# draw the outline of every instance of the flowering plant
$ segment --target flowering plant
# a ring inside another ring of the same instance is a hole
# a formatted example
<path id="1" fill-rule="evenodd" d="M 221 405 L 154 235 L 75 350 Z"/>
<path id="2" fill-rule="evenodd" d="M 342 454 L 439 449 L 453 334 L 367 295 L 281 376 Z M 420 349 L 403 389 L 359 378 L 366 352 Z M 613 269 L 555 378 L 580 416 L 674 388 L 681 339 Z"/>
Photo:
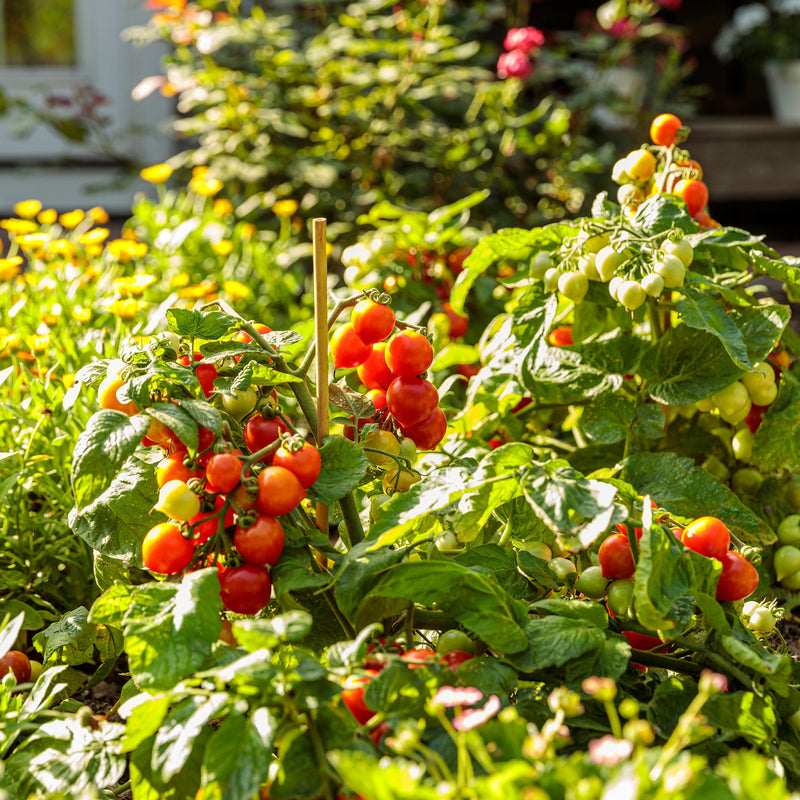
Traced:
<path id="1" fill-rule="evenodd" d="M 720 30 L 713 44 L 714 53 L 722 61 L 738 60 L 752 63 L 759 66 L 769 61 L 785 61 L 800 58 L 800 0 L 770 0 L 766 3 L 749 3 L 736 9 L 731 20 Z"/>

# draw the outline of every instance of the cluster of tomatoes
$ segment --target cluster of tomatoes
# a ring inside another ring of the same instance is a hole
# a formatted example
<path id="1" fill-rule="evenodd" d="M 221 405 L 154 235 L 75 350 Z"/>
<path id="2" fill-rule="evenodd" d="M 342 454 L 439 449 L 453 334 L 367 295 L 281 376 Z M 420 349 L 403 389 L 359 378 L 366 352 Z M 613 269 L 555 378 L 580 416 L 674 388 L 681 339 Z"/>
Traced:
<path id="1" fill-rule="evenodd" d="M 30 659 L 22 650 L 10 650 L 0 657 L 0 680 L 13 673 L 16 684 L 22 684 L 32 682 L 37 680 L 42 668 L 41 662 Z"/>
<path id="2" fill-rule="evenodd" d="M 375 417 L 359 421 L 359 426 L 375 421 L 383 431 L 397 430 L 422 450 L 433 450 L 444 437 L 447 426 L 446 416 L 439 406 L 439 395 L 435 386 L 424 377 L 433 362 L 434 350 L 428 338 L 419 331 L 405 328 L 395 332 L 396 322 L 394 313 L 388 305 L 365 299 L 358 302 L 353 309 L 350 321 L 336 329 L 331 338 L 331 352 L 335 369 L 357 369 L 358 378 L 367 389 L 367 396 L 377 411 Z"/>
<path id="3" fill-rule="evenodd" d="M 277 564 L 284 548 L 285 532 L 279 518 L 294 511 L 306 497 L 306 492 L 316 480 L 322 467 L 318 449 L 300 436 L 292 436 L 275 403 L 267 403 L 257 412 L 258 391 L 250 386 L 243 391 L 222 395 L 222 405 L 237 419 L 247 418 L 242 431 L 247 454 L 206 427 L 199 427 L 197 453 L 192 453 L 170 427 L 153 417 L 142 443 L 148 447 L 161 447 L 165 453 L 155 472 L 160 494 L 154 508 L 169 519 L 150 528 L 142 543 L 142 563 L 152 573 L 173 576 L 201 566 L 217 564 L 223 604 L 230 612 L 253 615 L 268 605 L 273 587 L 269 569 Z M 116 392 L 126 383 L 119 374 L 108 376 L 99 389 L 100 407 L 124 412 L 130 416 L 140 413 L 136 404 L 120 400 Z M 195 356 L 195 371 L 205 396 L 210 399 L 215 392 L 216 367 Z M 178 358 L 185 367 L 191 363 L 187 355 Z M 250 340 L 246 333 L 236 335 L 238 341 Z"/>

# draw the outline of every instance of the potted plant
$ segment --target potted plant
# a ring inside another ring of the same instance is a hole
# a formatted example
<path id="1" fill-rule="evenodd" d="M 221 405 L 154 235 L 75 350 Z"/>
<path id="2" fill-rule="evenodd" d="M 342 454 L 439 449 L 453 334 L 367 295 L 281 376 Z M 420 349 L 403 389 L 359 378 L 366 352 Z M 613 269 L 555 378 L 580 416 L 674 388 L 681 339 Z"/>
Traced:
<path id="1" fill-rule="evenodd" d="M 713 50 L 721 61 L 737 61 L 763 69 L 774 114 L 778 121 L 786 123 L 800 123 L 800 3 L 795 0 L 770 0 L 766 3 L 749 3 L 736 9 L 731 20 L 722 27 L 714 41 Z"/>

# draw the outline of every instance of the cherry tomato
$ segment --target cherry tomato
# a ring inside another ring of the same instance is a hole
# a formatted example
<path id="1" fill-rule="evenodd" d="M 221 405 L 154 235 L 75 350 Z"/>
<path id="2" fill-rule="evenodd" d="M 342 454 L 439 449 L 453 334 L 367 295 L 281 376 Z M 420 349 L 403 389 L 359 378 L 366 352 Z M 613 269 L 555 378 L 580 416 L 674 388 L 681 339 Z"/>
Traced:
<path id="1" fill-rule="evenodd" d="M 151 442 L 165 449 L 169 449 L 174 441 L 175 435 L 173 431 L 166 425 L 155 417 L 151 417 L 150 422 L 146 436 Z"/>
<path id="2" fill-rule="evenodd" d="M 229 497 L 241 511 L 245 513 L 256 508 L 257 500 L 257 493 L 251 494 L 246 483 L 241 483 Z"/>
<path id="3" fill-rule="evenodd" d="M 344 688 L 342 692 L 342 701 L 359 724 L 364 725 L 377 713 L 367 706 L 364 698 L 366 686 L 372 679 L 374 673 L 361 676 L 348 676 L 344 682 Z"/>
<path id="4" fill-rule="evenodd" d="M 391 371 L 400 377 L 415 377 L 426 372 L 433 361 L 433 347 L 425 336 L 418 332 L 410 330 L 402 330 L 391 339 L 386 350 L 386 362 Z"/>
<path id="5" fill-rule="evenodd" d="M 371 729 L 369 733 L 370 738 L 375 746 L 380 749 L 382 745 L 382 741 L 384 737 L 391 733 L 391 728 L 389 724 L 385 719 Z M 339 799 L 344 796 L 339 795 Z"/>
<path id="6" fill-rule="evenodd" d="M 215 438 L 214 432 L 209 429 L 201 426 L 198 431 L 198 451 L 197 464 L 201 467 L 205 467 L 214 453 L 212 448 Z"/>
<path id="7" fill-rule="evenodd" d="M 672 192 L 685 201 L 689 215 L 695 217 L 704 210 L 708 203 L 709 195 L 707 187 L 705 183 L 699 180 L 691 179 L 682 179 L 677 182 Z"/>
<path id="8" fill-rule="evenodd" d="M 641 149 L 630 152 L 625 159 L 625 170 L 634 181 L 646 181 L 650 179 L 654 173 L 657 165 L 656 158 L 650 151 Z"/>
<path id="9" fill-rule="evenodd" d="M 387 470 L 384 476 L 382 483 L 384 492 L 389 495 L 398 492 L 404 493 L 410 489 L 412 485 L 421 480 L 421 475 L 417 472 L 404 469 L 399 469 L 395 466 Z"/>
<path id="10" fill-rule="evenodd" d="M 304 442 L 297 450 L 283 445 L 276 451 L 272 462 L 275 467 L 282 467 L 292 472 L 303 488 L 308 489 L 317 479 L 321 470 L 321 457 L 317 448 L 309 442 Z"/>
<path id="11" fill-rule="evenodd" d="M 10 672 L 13 672 L 18 684 L 26 683 L 30 681 L 32 676 L 31 663 L 27 655 L 21 651 L 15 650 L 10 650 L 0 658 L 0 679 Z"/>
<path id="12" fill-rule="evenodd" d="M 280 417 L 267 418 L 257 414 L 248 420 L 244 427 L 243 435 L 244 441 L 250 452 L 254 453 L 276 442 L 282 433 L 289 433 L 289 428 Z M 273 463 L 274 452 L 261 457 L 261 461 L 267 463 Z"/>
<path id="13" fill-rule="evenodd" d="M 234 545 L 241 556 L 248 562 L 258 564 L 275 566 L 279 560 L 284 548 L 285 538 L 283 527 L 278 520 L 269 515 L 259 514 L 253 524 L 244 528 L 237 526 L 234 535 Z"/>
<path id="14" fill-rule="evenodd" d="M 179 526 L 173 523 L 165 522 L 157 525 L 150 529 L 142 544 L 142 559 L 144 567 L 154 573 L 165 575 L 175 575 L 184 570 L 190 563 L 194 554 L 194 542 L 184 537 Z"/>
<path id="15" fill-rule="evenodd" d="M 554 557 L 548 563 L 548 568 L 553 574 L 556 580 L 560 584 L 564 584 L 569 576 L 577 572 L 575 564 L 569 559 L 561 557 Z"/>
<path id="16" fill-rule="evenodd" d="M 347 323 L 336 330 L 331 337 L 331 350 L 334 369 L 345 369 L 357 367 L 364 363 L 372 352 L 372 345 L 364 343 L 357 334 L 351 324 Z"/>
<path id="17" fill-rule="evenodd" d="M 433 450 L 441 442 L 445 435 L 447 427 L 447 422 L 445 414 L 440 408 L 436 407 L 430 415 L 421 421 L 409 426 L 401 426 L 403 435 L 414 442 L 418 450 Z"/>
<path id="18" fill-rule="evenodd" d="M 216 366 L 212 363 L 197 363 L 195 366 L 195 373 L 206 398 L 210 397 L 214 390 L 214 381 L 217 376 L 217 371 Z M 183 355 L 178 358 L 178 363 L 184 366 L 190 366 L 189 355 Z M 203 356 L 199 353 L 194 353 L 194 362 L 202 362 Z"/>
<path id="19" fill-rule="evenodd" d="M 217 453 L 211 457 L 206 468 L 207 487 L 210 491 L 227 493 L 232 491 L 239 483 L 242 477 L 242 462 L 234 453 Z"/>
<path id="20" fill-rule="evenodd" d="M 730 532 L 722 521 L 713 517 L 707 516 L 693 520 L 683 531 L 681 540 L 684 545 L 696 553 L 722 561 L 728 551 L 730 544 Z"/>
<path id="21" fill-rule="evenodd" d="M 647 295 L 643 287 L 639 282 L 631 280 L 625 280 L 619 285 L 616 295 L 618 301 L 628 310 L 632 311 L 638 308 L 645 302 Z"/>
<path id="22" fill-rule="evenodd" d="M 591 566 L 584 569 L 579 576 L 574 587 L 576 591 L 581 593 L 590 599 L 596 600 L 605 596 L 609 581 L 602 573 L 602 568 L 598 566 Z"/>
<path id="23" fill-rule="evenodd" d="M 652 141 L 656 144 L 661 146 L 668 147 L 674 144 L 676 140 L 678 132 L 682 126 L 681 120 L 673 114 L 665 113 L 657 116 L 652 122 L 650 128 L 650 136 Z"/>
<path id="24" fill-rule="evenodd" d="M 200 511 L 200 499 L 196 493 L 189 488 L 187 484 L 179 480 L 174 480 L 168 482 L 161 487 L 157 501 L 153 508 L 176 521 L 184 522 L 193 518 Z"/>
<path id="25" fill-rule="evenodd" d="M 449 333 L 450 338 L 454 339 L 463 337 L 467 333 L 469 326 L 469 320 L 468 316 L 459 314 L 453 310 L 450 302 L 445 302 L 442 308 L 448 319 L 450 324 Z"/>
<path id="26" fill-rule="evenodd" d="M 258 477 L 258 490 L 257 506 L 260 512 L 273 516 L 278 516 L 289 513 L 296 508 L 305 497 L 306 493 L 304 488 L 294 473 L 284 467 L 276 466 L 270 466 L 262 470 Z"/>
<path id="27" fill-rule="evenodd" d="M 759 582 L 759 576 L 757 570 L 746 558 L 736 551 L 727 551 L 722 558 L 722 573 L 717 584 L 716 597 L 717 601 L 736 601 L 744 599 L 754 592 Z"/>
<path id="28" fill-rule="evenodd" d="M 159 488 L 163 487 L 169 481 L 177 480 L 187 482 L 192 478 L 196 478 L 202 476 L 202 470 L 189 468 L 183 463 L 186 456 L 185 451 L 170 454 L 160 461 L 156 470 L 156 478 Z"/>
<path id="29" fill-rule="evenodd" d="M 675 256 L 679 258 L 686 268 L 692 263 L 694 255 L 694 251 L 692 246 L 687 239 L 684 238 L 677 241 L 666 239 L 661 243 L 660 248 L 663 253 Z"/>
<path id="30" fill-rule="evenodd" d="M 630 631 L 623 631 L 622 634 L 628 641 L 632 648 L 638 650 L 651 650 L 664 644 L 661 639 Z"/>
<path id="31" fill-rule="evenodd" d="M 226 502 L 222 496 L 217 496 L 214 501 L 214 508 L 209 510 L 202 510 L 193 518 L 189 520 L 189 524 L 192 528 L 194 538 L 191 540 L 195 546 L 206 543 L 219 529 L 219 513 Z M 223 528 L 229 528 L 234 522 L 234 512 L 233 508 L 229 506 L 225 514 L 223 521 Z"/>
<path id="32" fill-rule="evenodd" d="M 373 430 L 366 434 L 363 440 L 363 445 L 369 450 L 365 453 L 368 461 L 377 466 L 385 466 L 396 462 L 392 456 L 399 456 L 400 452 L 400 445 L 396 436 L 389 431 L 381 430 Z M 381 452 L 372 452 L 374 449 Z"/>
<path id="33" fill-rule="evenodd" d="M 254 409 L 258 399 L 258 391 L 252 386 L 242 390 L 232 389 L 230 394 L 222 394 L 222 404 L 225 410 L 236 420 L 240 420 L 247 416 Z"/>
<path id="34" fill-rule="evenodd" d="M 394 418 L 403 426 L 412 426 L 427 419 L 438 406 L 439 398 L 438 392 L 433 384 L 424 378 L 401 376 L 392 381 L 387 390 L 387 407 Z"/>
<path id="35" fill-rule="evenodd" d="M 451 629 L 441 633 L 436 644 L 436 651 L 438 655 L 443 656 L 453 651 L 463 651 L 474 655 L 476 647 L 474 642 L 469 635 L 462 631 L 457 629 Z"/>
<path id="36" fill-rule="evenodd" d="M 387 408 L 386 390 L 378 388 L 380 389 L 371 389 L 366 393 L 366 397 L 371 401 L 376 410 L 380 411 Z"/>
<path id="37" fill-rule="evenodd" d="M 612 581 L 607 588 L 607 599 L 608 607 L 612 615 L 623 616 L 629 616 L 631 612 L 631 603 L 633 598 L 634 582 L 632 579 L 622 579 Z"/>
<path id="38" fill-rule="evenodd" d="M 558 327 L 552 330 L 548 336 L 548 343 L 557 347 L 569 346 L 573 345 L 572 326 L 570 325 Z"/>
<path id="39" fill-rule="evenodd" d="M 376 303 L 367 298 L 358 302 L 353 309 L 351 317 L 351 323 L 355 332 L 365 345 L 375 344 L 387 338 L 393 331 L 395 324 L 395 315 L 392 309 L 387 305 Z"/>
<path id="40" fill-rule="evenodd" d="M 105 378 L 98 388 L 98 400 L 99 404 L 102 409 L 120 411 L 128 416 L 132 416 L 140 412 L 137 406 L 133 401 L 128 402 L 124 402 L 119 399 L 117 393 L 120 388 L 127 382 L 118 376 L 114 375 Z"/>
<path id="41" fill-rule="evenodd" d="M 458 650 L 453 650 L 443 654 L 442 659 L 452 672 L 455 672 L 460 665 L 474 658 L 474 653 Z"/>
<path id="42" fill-rule="evenodd" d="M 419 647 L 410 649 L 402 655 L 402 660 L 406 662 L 407 666 L 412 669 L 424 667 L 433 662 L 438 660 L 435 652 L 429 648 L 423 647 Z"/>
<path id="43" fill-rule="evenodd" d="M 386 364 L 386 351 L 387 345 L 384 341 L 372 345 L 372 351 L 369 356 L 357 369 L 357 375 L 367 388 L 376 390 L 381 389 L 385 390 L 396 376 Z"/>
<path id="44" fill-rule="evenodd" d="M 253 340 L 246 331 L 240 330 L 233 337 L 236 342 L 249 343 Z M 265 324 L 259 323 L 253 326 L 259 334 L 263 334 L 271 332 L 272 328 Z"/>
<path id="45" fill-rule="evenodd" d="M 270 599 L 272 584 L 270 574 L 264 566 L 246 563 L 238 567 L 225 567 L 219 571 L 220 593 L 224 608 L 234 613 L 248 615 L 252 615 L 257 613 L 268 605 Z"/>
<path id="46" fill-rule="evenodd" d="M 635 572 L 635 565 L 628 538 L 626 534 L 618 532 L 609 536 L 601 543 L 598 553 L 598 558 L 603 577 L 616 580 L 631 578 Z"/>
<path id="47" fill-rule="evenodd" d="M 558 279 L 558 289 L 563 295 L 577 304 L 581 303 L 588 291 L 589 285 L 587 277 L 579 271 L 569 271 L 561 274 Z"/>

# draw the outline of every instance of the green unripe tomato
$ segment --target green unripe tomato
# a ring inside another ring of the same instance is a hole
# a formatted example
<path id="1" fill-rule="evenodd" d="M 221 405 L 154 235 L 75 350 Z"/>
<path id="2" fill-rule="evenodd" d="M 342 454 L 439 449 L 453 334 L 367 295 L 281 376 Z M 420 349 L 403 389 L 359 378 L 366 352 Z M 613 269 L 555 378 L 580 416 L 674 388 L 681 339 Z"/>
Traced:
<path id="1" fill-rule="evenodd" d="M 582 247 L 585 253 L 590 254 L 596 254 L 603 248 L 608 245 L 610 236 L 609 232 L 602 232 L 602 233 L 590 235 L 586 235 L 586 238 L 582 239 Z"/>
<path id="2" fill-rule="evenodd" d="M 600 250 L 596 255 L 595 260 L 595 266 L 599 274 L 602 281 L 607 282 L 613 278 L 618 267 L 622 264 L 624 257 L 620 254 L 616 252 L 612 246 L 608 245 Z"/>
<path id="3" fill-rule="evenodd" d="M 663 278 L 665 288 L 678 288 L 683 285 L 685 278 L 685 267 L 683 262 L 677 255 L 665 254 L 662 259 L 657 262 L 655 266 L 655 272 Z"/>
<path id="4" fill-rule="evenodd" d="M 786 545 L 796 545 L 800 544 L 800 514 L 793 514 L 783 519 L 778 526 L 777 533 L 780 543 Z"/>
<path id="5" fill-rule="evenodd" d="M 734 456 L 738 459 L 748 463 L 752 455 L 754 439 L 753 433 L 746 427 L 735 432 L 731 441 L 731 445 Z"/>
<path id="6" fill-rule="evenodd" d="M 553 267 L 547 269 L 543 279 L 545 292 L 554 292 L 558 287 L 559 281 L 561 274 L 557 268 Z"/>
<path id="7" fill-rule="evenodd" d="M 625 279 L 619 276 L 615 276 L 609 281 L 608 285 L 609 293 L 613 299 L 617 300 L 617 294 L 618 290 L 623 283 L 625 283 Z"/>
<path id="8" fill-rule="evenodd" d="M 441 633 L 436 644 L 436 651 L 440 656 L 455 651 L 460 651 L 475 654 L 476 648 L 474 641 L 463 631 L 456 629 L 451 629 Z"/>
<path id="9" fill-rule="evenodd" d="M 800 709 L 791 715 L 788 719 L 788 722 L 798 731 L 800 731 Z"/>
<path id="10" fill-rule="evenodd" d="M 785 501 L 796 511 L 800 511 L 800 475 L 794 475 L 782 486 L 782 495 Z"/>
<path id="11" fill-rule="evenodd" d="M 391 498 L 391 496 L 387 494 L 382 493 L 372 496 L 370 499 L 369 507 L 370 513 L 370 519 L 374 522 L 381 518 L 382 508 Z"/>
<path id="12" fill-rule="evenodd" d="M 769 406 L 774 402 L 778 394 L 778 387 L 776 383 L 771 384 L 763 387 L 749 389 L 749 395 L 753 403 L 762 406 Z"/>
<path id="13" fill-rule="evenodd" d="M 762 607 L 757 607 L 751 614 L 746 624 L 749 629 L 762 634 L 770 633 L 775 627 L 776 622 L 774 616 L 768 608 Z"/>
<path id="14" fill-rule="evenodd" d="M 594 253 L 588 253 L 579 258 L 578 265 L 579 270 L 588 280 L 601 281 L 600 275 L 596 267 L 596 257 Z"/>
<path id="15" fill-rule="evenodd" d="M 713 395 L 712 399 L 722 415 L 733 415 L 746 406 L 750 398 L 746 388 L 741 382 L 736 381 Z"/>
<path id="16" fill-rule="evenodd" d="M 634 579 L 621 579 L 612 581 L 607 588 L 607 596 L 608 606 L 615 615 L 622 616 L 630 616 L 632 599 L 633 599 L 634 583 Z"/>
<path id="17" fill-rule="evenodd" d="M 588 281 L 585 275 L 580 272 L 574 271 L 570 271 L 560 274 L 558 281 L 558 289 L 563 295 L 577 304 L 582 302 L 589 288 Z"/>
<path id="18" fill-rule="evenodd" d="M 39 661 L 31 659 L 30 662 L 30 668 L 31 674 L 29 679 L 31 683 L 35 683 L 38 679 L 41 674 L 43 667 L 42 663 Z"/>
<path id="19" fill-rule="evenodd" d="M 641 285 L 647 295 L 654 297 L 658 297 L 663 291 L 665 287 L 664 280 L 661 276 L 656 273 L 650 273 L 642 278 Z"/>
<path id="20" fill-rule="evenodd" d="M 548 565 L 558 583 L 564 583 L 569 575 L 577 572 L 575 564 L 571 561 L 565 558 L 560 557 L 556 557 L 551 559 Z"/>
<path id="21" fill-rule="evenodd" d="M 661 250 L 666 254 L 677 256 L 682 262 L 685 267 L 689 267 L 693 260 L 694 249 L 686 239 L 682 239 L 676 242 L 667 238 L 661 245 Z"/>
<path id="22" fill-rule="evenodd" d="M 366 434 L 363 441 L 364 448 L 367 448 L 366 453 L 367 460 L 374 465 L 383 467 L 396 463 L 395 459 L 391 456 L 397 456 L 400 452 L 400 446 L 397 437 L 389 431 L 381 430 L 373 430 Z"/>
<path id="23" fill-rule="evenodd" d="M 399 438 L 399 456 L 408 460 L 411 464 L 415 463 L 417 456 L 417 447 L 414 441 L 407 437 Z"/>
<path id="24" fill-rule="evenodd" d="M 634 203 L 641 203 L 645 198 L 644 192 L 637 186 L 633 184 L 626 184 L 619 187 L 617 194 L 617 200 L 622 206 Z"/>
<path id="25" fill-rule="evenodd" d="M 702 467 L 707 472 L 721 481 L 727 481 L 730 477 L 730 472 L 726 465 L 722 462 L 720 458 L 714 455 L 711 455 L 703 462 Z"/>
<path id="26" fill-rule="evenodd" d="M 793 591 L 800 591 L 800 571 L 798 571 L 789 575 L 782 580 L 780 582 L 783 587 Z"/>
<path id="27" fill-rule="evenodd" d="M 222 394 L 222 404 L 225 410 L 236 420 L 241 420 L 250 413 L 254 409 L 258 399 L 258 394 L 255 388 L 252 386 L 242 390 L 231 389 L 231 394 Z"/>
<path id="28" fill-rule="evenodd" d="M 725 413 L 720 410 L 720 418 L 732 425 L 737 425 L 747 418 L 752 406 L 752 402 L 749 395 L 744 405 L 738 410 L 732 413 Z"/>
<path id="29" fill-rule="evenodd" d="M 545 273 L 553 266 L 552 258 L 549 252 L 543 251 L 539 251 L 530 261 L 529 271 L 530 277 L 537 279 L 541 279 L 545 277 Z"/>
<path id="30" fill-rule="evenodd" d="M 581 593 L 590 599 L 597 600 L 605 596 L 609 580 L 603 576 L 601 567 L 597 566 L 590 566 L 582 571 L 575 584 L 575 590 Z"/>
<path id="31" fill-rule="evenodd" d="M 769 363 L 765 362 L 759 362 L 754 367 L 752 372 L 747 372 L 739 379 L 749 391 L 755 390 L 757 393 L 762 391 L 775 384 L 775 375 L 773 370 Z"/>
<path id="32" fill-rule="evenodd" d="M 703 400 L 695 402 L 696 409 L 702 412 L 710 412 L 716 407 L 713 398 L 710 397 Z"/>
<path id="33" fill-rule="evenodd" d="M 551 548 L 547 545 L 545 543 L 536 541 L 523 544 L 519 549 L 520 552 L 526 552 L 535 557 L 549 562 L 552 559 L 553 555 Z"/>
<path id="34" fill-rule="evenodd" d="M 628 280 L 623 282 L 617 289 L 616 298 L 626 309 L 632 311 L 640 307 L 645 301 L 647 296 L 645 291 L 639 283 L 635 281 Z"/>
<path id="35" fill-rule="evenodd" d="M 435 545 L 438 550 L 443 553 L 460 552 L 463 548 L 454 532 L 448 530 L 439 535 L 435 540 Z"/>
<path id="36" fill-rule="evenodd" d="M 758 493 L 763 483 L 764 477 L 757 471 L 750 468 L 742 468 L 735 471 L 731 481 L 733 490 L 738 493 L 754 496 Z"/>
<path id="37" fill-rule="evenodd" d="M 792 545 L 783 545 L 775 551 L 773 564 L 777 580 L 782 583 L 785 578 L 800 571 L 800 549 Z"/>

